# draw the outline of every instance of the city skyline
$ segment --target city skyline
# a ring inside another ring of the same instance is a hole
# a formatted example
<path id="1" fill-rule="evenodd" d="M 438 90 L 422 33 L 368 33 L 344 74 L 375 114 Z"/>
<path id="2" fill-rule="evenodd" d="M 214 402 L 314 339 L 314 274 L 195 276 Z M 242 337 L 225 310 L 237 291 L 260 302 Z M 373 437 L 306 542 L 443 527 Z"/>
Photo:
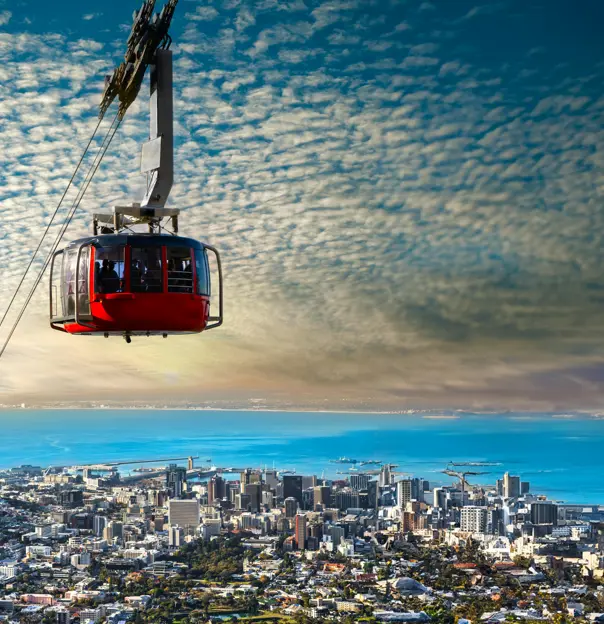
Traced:
<path id="1" fill-rule="evenodd" d="M 494 624 L 510 620 L 599 622 L 603 620 L 604 536 L 604 505 L 559 504 L 542 495 L 519 476 L 504 472 L 493 486 L 467 484 L 461 472 L 459 484 L 440 486 L 412 475 L 397 475 L 388 464 L 366 478 L 326 479 L 315 474 L 289 475 L 272 470 L 235 468 L 237 480 L 224 479 L 219 467 L 197 473 L 190 456 L 186 466 L 171 463 L 157 470 L 122 476 L 114 466 L 68 465 L 51 469 L 25 464 L 0 471 L 0 573 L 0 612 L 8 617 L 38 616 L 60 624 L 69 624 L 75 616 L 82 624 L 134 620 L 145 622 L 178 617 L 212 623 L 228 619 L 245 622 L 294 616 L 302 624 L 365 621 L 375 624 L 384 621 L 451 623 L 462 616 Z"/>
<path id="2" fill-rule="evenodd" d="M 604 392 L 602 301 L 604 212 L 602 206 L 604 101 L 601 86 L 604 68 L 599 30 L 604 9 L 599 2 L 557 0 L 544 7 L 540 2 L 373 2 L 328 0 L 247 2 L 234 0 L 217 6 L 181 1 L 172 25 L 176 95 L 176 182 L 170 202 L 182 208 L 181 232 L 216 245 L 223 253 L 226 277 L 224 328 L 206 335 L 134 342 L 67 337 L 50 331 L 45 320 L 47 288 L 41 288 L 0 365 L 0 396 L 10 401 L 103 400 L 110 385 L 113 400 L 248 399 L 259 395 L 272 405 L 320 402 L 332 409 L 343 398 L 367 409 L 444 408 L 535 410 L 600 409 Z M 15 6 L 0 5 L 3 132 L 8 147 L 2 177 L 3 246 L 0 250 L 0 313 L 4 308 L 93 127 L 104 77 L 120 60 L 135 3 L 63 3 L 61 11 L 37 0 L 27 0 Z M 68 234 L 69 240 L 90 232 L 91 212 L 141 197 L 144 183 L 138 174 L 139 145 L 147 136 L 146 101 L 140 98 L 132 107 Z"/>

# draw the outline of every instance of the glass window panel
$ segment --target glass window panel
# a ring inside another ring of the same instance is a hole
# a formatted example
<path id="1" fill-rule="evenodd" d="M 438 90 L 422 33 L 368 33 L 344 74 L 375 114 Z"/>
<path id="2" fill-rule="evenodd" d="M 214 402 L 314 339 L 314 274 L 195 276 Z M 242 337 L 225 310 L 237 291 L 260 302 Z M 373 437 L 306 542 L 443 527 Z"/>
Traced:
<path id="1" fill-rule="evenodd" d="M 78 295 L 78 306 L 79 314 L 86 315 L 90 315 L 89 280 L 90 247 L 88 246 L 83 247 L 80 253 L 80 259 L 77 276 L 78 283 L 78 287 L 77 291 Z"/>
<path id="2" fill-rule="evenodd" d="M 125 246 L 97 247 L 95 251 L 95 292 L 107 294 L 119 292 L 123 292 L 124 286 L 124 256 Z"/>
<path id="3" fill-rule="evenodd" d="M 168 292 L 193 293 L 193 280 L 191 250 L 188 248 L 167 247 Z"/>
<path id="4" fill-rule="evenodd" d="M 131 247 L 131 254 L 130 281 L 132 292 L 163 292 L 162 261 L 162 247 L 150 247 L 146 248 L 138 247 Z"/>
<path id="5" fill-rule="evenodd" d="M 210 282 L 208 262 L 206 251 L 197 249 L 195 252 L 196 274 L 197 284 L 197 293 L 210 296 Z"/>
<path id="6" fill-rule="evenodd" d="M 77 254 L 77 248 L 73 248 L 67 250 L 64 254 L 62 282 L 62 305 L 64 317 L 73 317 L 75 313 L 76 270 Z"/>

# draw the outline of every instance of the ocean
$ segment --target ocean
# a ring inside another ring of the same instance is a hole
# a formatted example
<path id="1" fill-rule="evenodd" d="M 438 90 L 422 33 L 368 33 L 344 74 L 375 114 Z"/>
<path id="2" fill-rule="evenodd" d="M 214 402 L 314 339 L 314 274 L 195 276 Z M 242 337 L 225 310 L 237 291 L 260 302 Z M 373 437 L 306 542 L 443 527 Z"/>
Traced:
<path id="1" fill-rule="evenodd" d="M 329 461 L 344 456 L 362 461 L 373 460 L 396 464 L 398 471 L 427 479 L 434 484 L 452 483 L 453 479 L 441 473 L 449 461 L 477 461 L 496 462 L 500 465 L 475 469 L 489 473 L 469 478 L 470 483 L 493 484 L 506 470 L 530 482 L 532 492 L 547 494 L 551 499 L 574 504 L 604 504 L 604 419 L 586 416 L 534 414 L 462 414 L 443 417 L 424 414 L 406 414 L 201 410 L 58 410 L 0 410 L 0 469 L 28 463 L 43 466 L 199 455 L 198 466 L 211 464 L 226 467 L 256 467 L 295 470 L 297 474 L 344 478 L 337 472 L 346 472 L 350 466 Z"/>

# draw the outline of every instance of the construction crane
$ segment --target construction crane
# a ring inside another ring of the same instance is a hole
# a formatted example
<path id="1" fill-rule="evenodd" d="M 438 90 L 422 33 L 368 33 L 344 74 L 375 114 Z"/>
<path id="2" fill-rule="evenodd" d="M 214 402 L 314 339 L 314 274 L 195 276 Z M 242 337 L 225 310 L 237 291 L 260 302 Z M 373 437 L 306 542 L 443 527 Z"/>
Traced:
<path id="1" fill-rule="evenodd" d="M 491 465 L 487 463 L 471 462 L 473 463 L 459 463 L 449 462 L 446 469 L 441 471 L 444 474 L 459 479 L 461 491 L 461 497 L 462 505 L 463 507 L 465 496 L 466 486 L 471 486 L 467 481 L 466 476 L 478 476 L 490 473 L 485 471 L 465 470 L 455 470 L 456 466 L 462 468 L 466 466 L 470 467 L 476 465 Z"/>

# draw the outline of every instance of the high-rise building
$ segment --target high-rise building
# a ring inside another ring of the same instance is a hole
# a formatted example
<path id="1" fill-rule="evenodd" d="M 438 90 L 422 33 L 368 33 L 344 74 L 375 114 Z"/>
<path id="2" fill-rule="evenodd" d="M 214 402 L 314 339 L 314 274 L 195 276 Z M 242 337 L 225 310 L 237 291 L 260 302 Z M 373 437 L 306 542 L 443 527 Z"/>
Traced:
<path id="1" fill-rule="evenodd" d="M 558 507 L 556 504 L 549 502 L 537 502 L 530 505 L 530 518 L 532 524 L 551 524 L 557 527 L 558 519 Z"/>
<path id="2" fill-rule="evenodd" d="M 291 497 L 296 499 L 301 508 L 303 506 L 302 487 L 302 476 L 296 475 L 283 475 L 283 498 L 286 499 Z"/>
<path id="3" fill-rule="evenodd" d="M 305 514 L 297 514 L 295 517 L 295 533 L 294 535 L 297 546 L 298 549 L 302 550 L 305 548 L 306 540 L 306 532 L 307 522 Z"/>
<path id="4" fill-rule="evenodd" d="M 271 509 L 275 506 L 275 499 L 274 494 L 270 491 L 262 491 L 262 504 Z"/>
<path id="5" fill-rule="evenodd" d="M 379 481 L 379 487 L 386 487 L 392 484 L 392 466 L 388 464 L 382 466 L 380 470 Z"/>
<path id="6" fill-rule="evenodd" d="M 266 485 L 271 489 L 275 489 L 279 483 L 278 475 L 276 470 L 266 470 L 264 474 L 264 480 Z"/>
<path id="7" fill-rule="evenodd" d="M 503 496 L 506 498 L 516 498 L 520 496 L 520 476 L 513 476 L 506 472 L 503 479 Z"/>
<path id="8" fill-rule="evenodd" d="M 505 523 L 504 510 L 499 507 L 487 510 L 487 521 L 486 532 L 491 535 L 505 535 Z"/>
<path id="9" fill-rule="evenodd" d="M 313 505 L 315 506 L 320 505 L 324 508 L 331 506 L 331 487 L 322 485 L 324 486 L 316 486 L 313 490 Z"/>
<path id="10" fill-rule="evenodd" d="M 184 485 L 186 481 L 186 470 L 184 467 L 180 467 L 175 464 L 170 464 L 166 472 L 166 487 L 171 498 L 179 498 L 182 496 L 184 489 Z"/>
<path id="11" fill-rule="evenodd" d="M 302 476 L 302 489 L 305 490 L 315 487 L 317 484 L 317 479 L 316 475 L 311 475 L 313 476 Z"/>
<path id="12" fill-rule="evenodd" d="M 83 506 L 83 491 L 79 490 L 65 490 L 59 492 L 57 496 L 58 504 L 63 507 L 73 508 Z"/>
<path id="13" fill-rule="evenodd" d="M 228 481 L 225 484 L 225 493 L 226 497 L 231 503 L 235 503 L 235 499 L 236 495 L 240 493 L 240 485 L 238 482 Z"/>
<path id="14" fill-rule="evenodd" d="M 213 501 L 222 500 L 225 496 L 225 482 L 223 478 L 218 475 L 213 476 L 208 483 L 208 504 L 211 505 L 215 502 Z"/>
<path id="15" fill-rule="evenodd" d="M 524 495 L 530 493 L 530 482 L 524 481 L 525 482 L 521 482 L 520 493 L 522 495 Z"/>
<path id="16" fill-rule="evenodd" d="M 331 537 L 333 543 L 336 548 L 345 537 L 345 529 L 341 526 L 332 524 L 328 527 L 327 531 L 327 535 Z"/>
<path id="17" fill-rule="evenodd" d="M 249 507 L 250 511 L 256 513 L 260 511 L 262 491 L 262 485 L 259 483 L 249 483 L 244 486 L 244 494 L 249 496 Z"/>
<path id="18" fill-rule="evenodd" d="M 336 491 L 334 495 L 334 499 L 335 507 L 341 511 L 345 511 L 352 508 L 359 508 L 360 504 L 359 499 L 359 493 L 348 488 Z"/>
<path id="19" fill-rule="evenodd" d="M 367 509 L 377 509 L 378 505 L 378 480 L 372 480 L 368 482 L 366 490 L 367 494 Z"/>
<path id="20" fill-rule="evenodd" d="M 184 543 L 184 533 L 183 528 L 175 525 L 176 526 L 170 526 L 169 531 L 168 537 L 169 541 L 169 546 L 176 548 L 182 546 Z"/>
<path id="21" fill-rule="evenodd" d="M 483 507 L 467 506 L 461 509 L 460 531 L 475 533 L 485 533 L 487 526 L 487 509 Z"/>
<path id="22" fill-rule="evenodd" d="M 251 499 L 249 494 L 240 493 L 235 496 L 235 508 L 249 511 L 251 505 Z M 244 487 L 248 487 L 247 485 Z"/>
<path id="23" fill-rule="evenodd" d="M 447 492 L 442 488 L 434 488 L 433 493 L 433 507 L 446 511 L 448 506 L 447 503 Z"/>
<path id="24" fill-rule="evenodd" d="M 96 536 L 102 536 L 104 530 L 108 523 L 108 519 L 106 516 L 96 515 L 93 520 L 93 529 Z"/>
<path id="25" fill-rule="evenodd" d="M 354 474 L 350 476 L 350 484 L 352 489 L 356 491 L 365 490 L 367 489 L 367 486 L 371 478 L 370 475 L 362 474 Z"/>
<path id="26" fill-rule="evenodd" d="M 123 523 L 115 521 L 111 521 L 106 526 L 103 531 L 103 538 L 110 542 L 114 539 L 123 537 Z"/>
<path id="27" fill-rule="evenodd" d="M 298 507 L 298 501 L 292 497 L 287 497 L 284 502 L 285 510 L 285 514 L 286 518 L 293 518 L 297 515 Z"/>
<path id="28" fill-rule="evenodd" d="M 64 607 L 59 607 L 55 609 L 55 618 L 56 624 L 70 624 L 71 620 L 69 610 Z"/>
<path id="29" fill-rule="evenodd" d="M 243 493 L 246 485 L 251 484 L 256 484 L 262 482 L 261 475 L 259 472 L 247 468 L 242 472 L 240 474 L 240 485 L 241 493 Z"/>
<path id="30" fill-rule="evenodd" d="M 168 521 L 171 526 L 178 526 L 184 529 L 198 528 L 200 522 L 200 508 L 198 499 L 185 499 L 181 500 L 175 499 L 168 502 Z"/>
<path id="31" fill-rule="evenodd" d="M 408 502 L 409 502 L 413 499 L 413 495 L 412 486 L 413 484 L 411 479 L 403 479 L 397 482 L 397 503 L 400 508 L 404 508 Z"/>

